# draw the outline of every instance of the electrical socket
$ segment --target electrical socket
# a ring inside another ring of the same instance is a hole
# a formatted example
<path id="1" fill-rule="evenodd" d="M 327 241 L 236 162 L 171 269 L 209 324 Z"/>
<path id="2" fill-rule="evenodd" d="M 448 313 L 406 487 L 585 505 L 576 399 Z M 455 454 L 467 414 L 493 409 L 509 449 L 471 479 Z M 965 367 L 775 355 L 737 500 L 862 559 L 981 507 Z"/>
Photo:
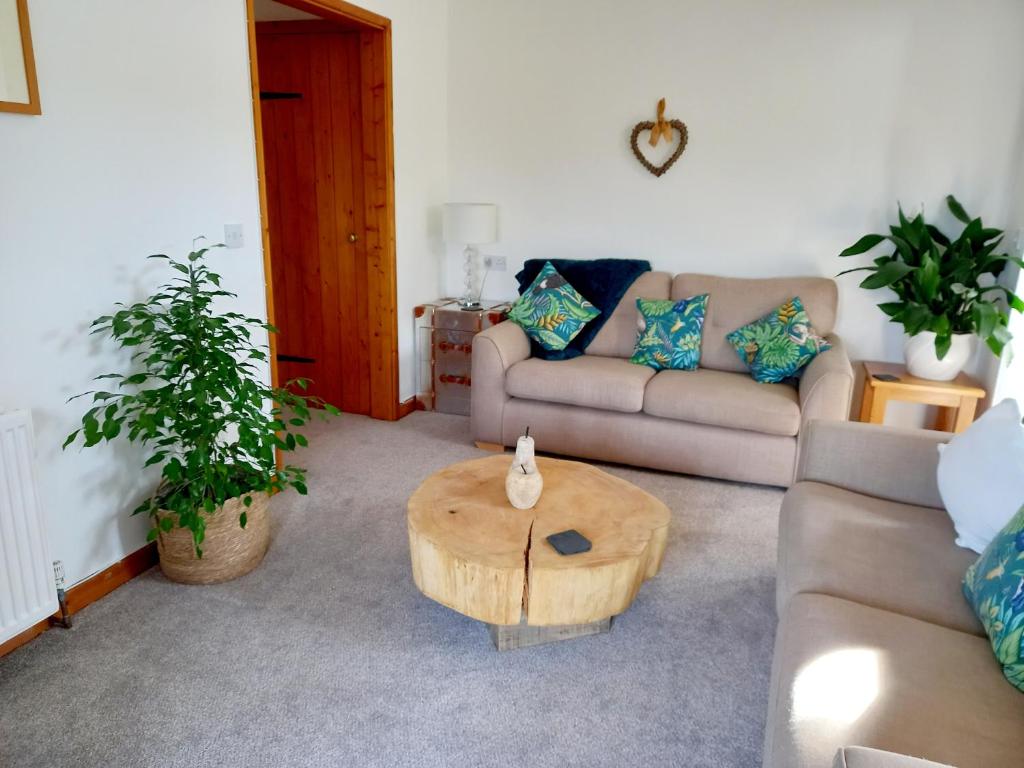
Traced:
<path id="1" fill-rule="evenodd" d="M 506 257 L 502 256 L 492 256 L 488 255 L 484 257 L 484 265 L 487 269 L 498 272 L 504 272 L 507 268 Z"/>

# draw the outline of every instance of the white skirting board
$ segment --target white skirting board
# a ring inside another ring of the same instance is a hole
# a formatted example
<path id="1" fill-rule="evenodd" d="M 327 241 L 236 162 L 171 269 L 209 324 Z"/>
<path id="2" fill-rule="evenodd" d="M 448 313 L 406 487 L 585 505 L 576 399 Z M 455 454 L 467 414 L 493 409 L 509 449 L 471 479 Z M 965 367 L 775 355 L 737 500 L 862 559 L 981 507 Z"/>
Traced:
<path id="1" fill-rule="evenodd" d="M 35 466 L 35 445 L 30 411 L 0 412 L 0 644 L 55 612 L 58 606 L 53 570 L 45 521 L 39 498 Z"/>

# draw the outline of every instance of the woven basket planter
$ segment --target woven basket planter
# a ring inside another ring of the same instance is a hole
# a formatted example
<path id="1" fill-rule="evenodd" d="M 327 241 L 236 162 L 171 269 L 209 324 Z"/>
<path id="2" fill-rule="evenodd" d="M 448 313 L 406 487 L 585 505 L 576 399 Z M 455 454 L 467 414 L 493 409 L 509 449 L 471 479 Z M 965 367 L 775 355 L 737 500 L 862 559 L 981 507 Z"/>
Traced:
<path id="1" fill-rule="evenodd" d="M 174 528 L 169 532 L 160 534 L 157 539 L 161 570 L 172 581 L 191 584 L 210 584 L 228 581 L 249 573 L 261 562 L 269 545 L 270 529 L 267 493 L 251 493 L 252 504 L 246 509 L 240 497 L 227 500 L 222 508 L 207 516 L 202 558 L 196 557 L 191 530 L 184 528 Z M 239 526 L 239 516 L 243 510 L 247 511 L 247 523 L 244 529 Z"/>

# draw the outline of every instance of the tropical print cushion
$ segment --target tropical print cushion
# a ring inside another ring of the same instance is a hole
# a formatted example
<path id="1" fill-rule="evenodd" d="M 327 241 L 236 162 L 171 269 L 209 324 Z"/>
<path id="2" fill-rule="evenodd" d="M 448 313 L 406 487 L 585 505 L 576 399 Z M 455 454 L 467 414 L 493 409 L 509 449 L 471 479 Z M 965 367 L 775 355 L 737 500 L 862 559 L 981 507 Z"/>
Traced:
<path id="1" fill-rule="evenodd" d="M 967 571 L 963 584 L 964 592 L 987 633 L 998 661 L 1002 664 L 1005 678 L 1024 693 L 1024 507 L 1022 507 Z"/>
<path id="2" fill-rule="evenodd" d="M 548 261 L 532 283 L 512 305 L 508 317 L 523 328 L 525 332 L 545 349 L 554 350 L 563 350 L 588 322 L 599 315 L 600 311 L 572 287 Z"/>
<path id="3" fill-rule="evenodd" d="M 631 362 L 657 369 L 696 370 L 700 360 L 702 332 L 708 295 L 703 294 L 678 301 L 668 300 L 657 300 L 638 298 L 636 302 L 639 313 L 639 332 Z"/>
<path id="4" fill-rule="evenodd" d="M 728 334 L 725 338 L 736 350 L 739 357 L 748 368 L 756 381 L 767 383 L 775 383 L 793 377 L 817 355 L 831 348 L 830 344 L 815 332 L 799 298 L 795 297 L 761 318 Z"/>

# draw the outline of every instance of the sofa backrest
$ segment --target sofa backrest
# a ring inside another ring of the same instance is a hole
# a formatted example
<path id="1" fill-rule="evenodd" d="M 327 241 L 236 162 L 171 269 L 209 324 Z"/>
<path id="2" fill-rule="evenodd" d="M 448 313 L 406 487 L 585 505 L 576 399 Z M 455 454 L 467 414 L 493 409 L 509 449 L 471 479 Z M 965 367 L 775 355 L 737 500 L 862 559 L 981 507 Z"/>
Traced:
<path id="1" fill-rule="evenodd" d="M 646 272 L 636 279 L 606 322 L 585 350 L 586 354 L 613 357 L 628 358 L 632 356 L 637 336 L 638 311 L 636 305 L 636 298 L 665 299 L 670 298 L 671 274 L 667 272 Z"/>
<path id="2" fill-rule="evenodd" d="M 836 317 L 838 300 L 836 283 L 832 279 L 817 277 L 793 277 L 756 279 L 732 278 L 690 273 L 676 275 L 672 283 L 670 298 L 676 300 L 706 293 L 710 295 L 704 324 L 700 363 L 701 367 L 725 371 L 743 372 L 747 370 L 734 349 L 724 337 L 734 330 L 759 318 L 778 306 L 794 297 L 799 297 L 816 332 L 823 335 L 833 332 Z M 632 311 L 636 312 L 635 303 L 631 301 Z"/>

